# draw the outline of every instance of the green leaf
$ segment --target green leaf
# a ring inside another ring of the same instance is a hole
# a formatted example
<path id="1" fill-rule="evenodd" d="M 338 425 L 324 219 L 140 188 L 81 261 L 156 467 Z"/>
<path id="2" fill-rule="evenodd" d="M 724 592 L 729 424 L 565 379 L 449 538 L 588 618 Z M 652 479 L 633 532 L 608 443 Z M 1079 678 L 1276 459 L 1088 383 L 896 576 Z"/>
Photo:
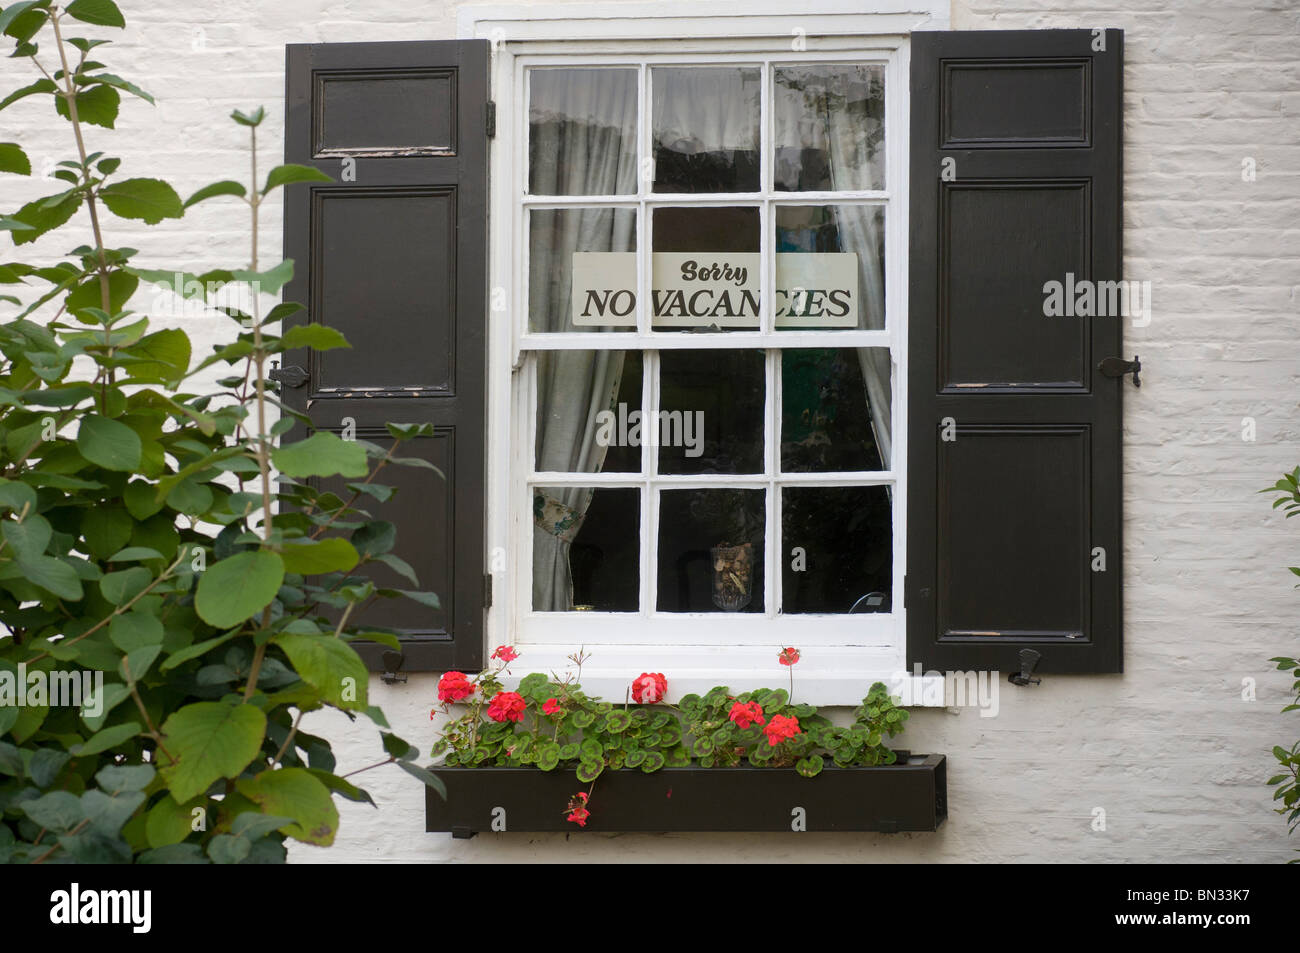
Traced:
<path id="1" fill-rule="evenodd" d="M 288 542 L 282 548 L 281 555 L 286 571 L 306 575 L 351 570 L 359 562 L 359 554 L 351 543 L 341 538 L 330 538 L 314 542 Z"/>
<path id="2" fill-rule="evenodd" d="M 212 565 L 200 578 L 195 598 L 195 610 L 202 619 L 209 624 L 222 629 L 240 624 L 268 606 L 275 597 L 283 581 L 285 566 L 279 555 L 264 551 L 247 551 L 237 553 Z"/>
<path id="3" fill-rule="evenodd" d="M 69 565 L 54 557 L 41 555 L 29 558 L 19 558 L 16 562 L 17 566 L 30 582 L 63 599 L 81 600 L 83 593 L 81 582 L 75 570 Z"/>
<path id="4" fill-rule="evenodd" d="M 302 842 L 323 846 L 332 845 L 338 826 L 339 816 L 329 789 L 305 768 L 290 767 L 277 770 L 267 770 L 252 778 L 243 778 L 235 783 L 238 792 L 261 807 L 266 814 L 293 818 L 295 822 L 279 828 L 281 832 Z"/>
<path id="5" fill-rule="evenodd" d="M 595 781 L 603 771 L 605 766 L 604 761 L 595 761 L 583 760 L 579 764 L 576 770 L 576 774 L 577 780 L 583 783 L 590 783 Z"/>
<path id="6" fill-rule="evenodd" d="M 258 126 L 263 120 L 265 116 L 265 109 L 260 106 L 256 109 L 247 114 L 237 110 L 232 112 L 231 117 L 239 124 L 254 127 Z"/>
<path id="7" fill-rule="evenodd" d="M 161 645 L 163 641 L 164 631 L 162 622 L 154 616 L 145 612 L 135 610 L 112 617 L 109 628 L 110 641 L 124 652 L 129 653 L 143 647 Z M 138 678 L 139 674 L 132 666 L 132 676 Z"/>
<path id="8" fill-rule="evenodd" d="M 0 172 L 8 172 L 23 175 L 31 175 L 30 161 L 24 151 L 16 143 L 0 143 Z"/>
<path id="9" fill-rule="evenodd" d="M 152 575 L 148 569 L 143 567 L 132 567 L 132 568 L 105 574 L 99 581 L 101 593 L 112 605 L 119 606 L 127 602 L 145 588 L 152 580 Z"/>
<path id="10" fill-rule="evenodd" d="M 52 536 L 52 529 L 48 521 L 39 515 L 30 514 L 22 522 L 4 521 L 0 528 L 4 541 L 17 557 L 30 559 L 44 554 Z"/>
<path id="11" fill-rule="evenodd" d="M 156 103 L 153 96 L 135 84 L 128 81 L 119 76 L 109 73 L 97 73 L 85 78 L 89 82 L 99 82 L 126 91 L 148 102 L 152 105 Z M 121 160 L 111 159 L 105 161 L 112 164 L 108 169 L 104 169 L 104 163 L 100 163 L 99 170 L 105 174 L 110 174 Z"/>
<path id="12" fill-rule="evenodd" d="M 138 723 L 131 722 L 116 725 L 102 729 L 80 746 L 74 746 L 73 751 L 78 757 L 88 757 L 119 746 L 138 735 L 142 729 Z"/>
<path id="13" fill-rule="evenodd" d="M 35 491 L 29 486 L 23 483 L 0 478 L 0 509 L 8 509 L 21 513 L 25 507 L 29 512 L 35 510 L 37 505 L 37 497 Z"/>
<path id="14" fill-rule="evenodd" d="M 99 25 L 123 28 L 125 24 L 124 18 L 113 0 L 75 0 L 64 9 L 67 14 L 83 22 Z"/>
<path id="15" fill-rule="evenodd" d="M 366 523 L 357 529 L 351 536 L 352 544 L 359 553 L 367 557 L 373 557 L 390 551 L 396 545 L 396 526 L 389 521 L 375 520 Z"/>
<path id="16" fill-rule="evenodd" d="M 164 381 L 177 381 L 186 374 L 191 358 L 191 343 L 187 333 L 179 329 L 164 329 L 146 335 L 122 352 L 138 358 L 148 358 L 145 362 L 132 364 L 127 370 L 130 377 L 136 380 L 146 379 Z"/>
<path id="17" fill-rule="evenodd" d="M 97 85 L 84 88 L 78 91 L 75 98 L 79 121 L 113 130 L 120 108 L 120 95 L 112 85 Z M 72 119 L 66 98 L 58 97 L 55 101 L 56 111 L 66 119 Z M 101 195 L 108 189 L 101 190 Z"/>
<path id="18" fill-rule="evenodd" d="M 36 8 L 45 8 L 49 6 L 49 0 L 21 0 L 5 7 L 0 16 L 0 33 L 12 36 L 16 35 L 11 30 L 17 20 L 25 14 L 37 12 Z M 21 37 L 22 41 L 31 36 L 30 32 L 26 37 Z"/>
<path id="19" fill-rule="evenodd" d="M 51 791 L 38 798 L 22 802 L 19 805 L 28 818 L 42 828 L 59 833 L 66 833 L 78 825 L 85 818 L 80 798 L 68 791 Z"/>
<path id="20" fill-rule="evenodd" d="M 248 282 L 255 285 L 261 293 L 275 295 L 293 277 L 293 263 L 292 259 L 287 259 L 265 271 L 260 271 L 243 270 L 231 272 L 232 280 Z"/>
<path id="21" fill-rule="evenodd" d="M 136 178 L 116 182 L 102 188 L 99 194 L 105 205 L 119 217 L 142 220 L 148 224 L 156 224 L 166 218 L 180 218 L 183 214 L 183 206 L 179 197 L 173 188 L 161 180 L 145 178 Z"/>
<path id="22" fill-rule="evenodd" d="M 321 172 L 312 167 L 298 164 L 284 164 L 272 168 L 268 174 L 266 182 L 261 194 L 265 195 L 274 188 L 288 184 L 300 182 L 335 182 L 332 177 Z"/>
<path id="23" fill-rule="evenodd" d="M 145 832 L 146 840 L 150 847 L 157 848 L 181 842 L 192 832 L 194 819 L 193 808 L 202 806 L 202 801 L 197 798 L 179 805 L 170 794 L 165 794 L 146 814 Z"/>
<path id="24" fill-rule="evenodd" d="M 815 776 L 823 770 L 824 764 L 824 759 L 819 755 L 815 754 L 799 760 L 795 766 L 798 773 L 803 776 L 810 778 Z"/>
<path id="25" fill-rule="evenodd" d="M 318 432 L 307 439 L 277 449 L 272 452 L 272 463 L 283 475 L 295 477 L 340 475 L 346 477 L 356 477 L 367 476 L 369 469 L 364 448 L 357 441 L 344 441 L 335 434 L 327 432 Z"/>
<path id="26" fill-rule="evenodd" d="M 109 470 L 120 471 L 135 471 L 140 465 L 142 453 L 142 444 L 139 436 L 128 426 L 118 421 L 96 415 L 87 415 L 82 419 L 76 442 L 78 449 L 83 457 L 90 462 Z"/>
<path id="27" fill-rule="evenodd" d="M 237 777 L 259 753 L 266 728 L 266 718 L 262 711 L 253 705 L 218 702 L 197 702 L 175 711 L 162 725 L 166 750 L 159 749 L 160 770 L 174 799 L 182 803 L 204 792 L 218 779 Z"/>
<path id="28" fill-rule="evenodd" d="M 16 231 L 13 237 L 15 246 L 34 241 L 42 235 L 68 221 L 81 205 L 83 197 L 78 193 L 70 193 L 63 196 L 58 202 L 48 206 L 44 206 L 45 199 L 38 199 L 22 207 L 14 214 L 14 218 L 28 227 L 20 231 Z"/>
<path id="29" fill-rule="evenodd" d="M 0 110 L 30 95 L 56 93 L 58 88 L 54 82 L 48 79 L 40 79 L 27 86 L 19 88 L 0 101 Z M 12 5 L 5 12 L 11 11 Z M 1 21 L 4 16 L 0 16 Z"/>
<path id="30" fill-rule="evenodd" d="M 147 763 L 139 765 L 106 765 L 95 774 L 95 778 L 101 788 L 109 792 L 134 791 L 144 790 L 152 781 L 156 773 L 155 768 Z"/>
<path id="31" fill-rule="evenodd" d="M 294 326 L 288 329 L 281 339 L 281 346 L 285 349 L 304 347 L 309 347 L 317 351 L 324 351 L 339 348 L 347 348 L 351 347 L 345 336 L 335 329 L 315 323 Z"/>
<path id="32" fill-rule="evenodd" d="M 183 204 L 183 208 L 188 208 L 197 203 L 213 197 L 232 195 L 243 198 L 246 193 L 246 189 L 241 183 L 229 180 L 215 182 L 201 188 L 192 194 Z"/>
<path id="33" fill-rule="evenodd" d="M 303 635 L 281 632 L 271 640 L 282 649 L 301 678 L 321 691 L 324 698 L 337 707 L 350 710 L 363 710 L 367 707 L 368 671 L 360 657 L 348 643 L 331 635 Z"/>

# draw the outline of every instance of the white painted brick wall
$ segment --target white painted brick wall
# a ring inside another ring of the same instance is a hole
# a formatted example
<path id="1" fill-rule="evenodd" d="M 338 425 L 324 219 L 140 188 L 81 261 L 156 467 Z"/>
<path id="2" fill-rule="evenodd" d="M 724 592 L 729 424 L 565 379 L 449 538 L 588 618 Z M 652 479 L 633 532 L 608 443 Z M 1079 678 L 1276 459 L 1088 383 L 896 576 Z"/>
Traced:
<path id="1" fill-rule="evenodd" d="M 1270 746 L 1296 737 L 1300 719 L 1279 714 L 1288 680 L 1271 672 L 1267 657 L 1296 651 L 1296 597 L 1283 566 L 1297 561 L 1298 525 L 1286 526 L 1255 491 L 1300 462 L 1296 317 L 1300 275 L 1300 14 L 1288 0 L 1224 4 L 1207 0 L 1134 0 L 1093 5 L 1062 0 L 954 0 L 954 29 L 1123 27 L 1125 34 L 1125 277 L 1153 282 L 1155 314 L 1149 327 L 1127 331 L 1126 351 L 1143 355 L 1143 388 L 1125 394 L 1125 675 L 1048 678 L 1036 689 L 1003 689 L 999 717 L 916 710 L 904 737 L 910 749 L 948 753 L 951 817 L 935 835 L 744 835 L 565 836 L 481 835 L 468 843 L 422 832 L 422 791 L 401 772 L 384 769 L 364 778 L 381 809 L 345 804 L 342 831 L 335 849 L 294 848 L 295 861 L 732 860 L 1005 861 L 1282 861 L 1290 855 L 1283 821 L 1270 811 Z M 234 108 L 268 107 L 263 164 L 277 160 L 282 129 L 284 43 L 454 38 L 456 3 L 401 0 L 229 0 L 204 6 L 176 0 L 123 1 L 130 26 L 102 58 L 159 97 L 158 109 L 130 102 L 112 136 L 92 128 L 89 145 L 123 155 L 127 174 L 167 176 L 183 194 L 214 179 L 245 176 L 244 133 L 225 118 Z M 147 266 L 241 264 L 248 252 L 240 205 L 214 200 L 179 222 L 152 230 L 109 218 L 109 243 L 138 247 Z M 0 141 L 23 141 L 37 166 L 72 154 L 69 128 L 31 99 L 0 113 Z M 371 688 L 399 733 L 428 744 L 434 678 L 415 675 L 406 686 Z M 370 725 L 322 713 L 307 718 L 306 728 L 334 738 L 343 771 L 377 760 L 378 734 Z M 52 185 L 1 178 L 5 211 L 53 189 Z M 275 201 L 264 209 L 266 261 L 279 250 L 280 207 Z M 77 243 L 64 232 L 24 251 L 22 261 L 55 255 Z M 21 64 L 5 59 L 0 67 L 6 89 L 31 81 Z M 221 329 L 190 327 L 203 354 Z M 1241 159 L 1257 159 L 1258 180 L 1241 182 Z M 1257 441 L 1240 440 L 1241 419 L 1257 418 Z M 1241 700 L 1242 678 L 1258 681 L 1258 701 Z M 1106 811 L 1107 831 L 1089 829 L 1095 807 Z"/>

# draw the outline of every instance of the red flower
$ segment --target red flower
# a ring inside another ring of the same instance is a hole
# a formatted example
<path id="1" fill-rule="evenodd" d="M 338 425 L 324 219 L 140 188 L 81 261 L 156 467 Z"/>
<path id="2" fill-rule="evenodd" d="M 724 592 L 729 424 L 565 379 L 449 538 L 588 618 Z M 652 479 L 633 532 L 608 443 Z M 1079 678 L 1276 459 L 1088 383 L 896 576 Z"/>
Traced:
<path id="1" fill-rule="evenodd" d="M 633 682 L 631 691 L 633 700 L 640 704 L 652 704 L 662 699 L 666 693 L 666 677 L 660 673 L 643 673 Z"/>
<path id="2" fill-rule="evenodd" d="M 522 721 L 527 704 L 525 700 L 518 693 L 507 691 L 500 691 L 491 700 L 487 711 L 488 717 L 497 722 L 511 721 L 516 722 Z"/>
<path id="3" fill-rule="evenodd" d="M 777 658 L 781 665 L 792 666 L 800 661 L 800 653 L 798 649 L 793 647 L 786 647 L 781 652 Z"/>
<path id="4" fill-rule="evenodd" d="M 590 815 L 590 811 L 586 807 L 589 797 L 586 792 L 578 792 L 569 801 L 567 808 L 569 812 L 566 820 L 577 824 L 581 827 L 585 827 L 586 822 Z"/>
<path id="5" fill-rule="evenodd" d="M 756 702 L 742 703 L 738 701 L 733 704 L 729 716 L 730 720 L 736 724 L 742 730 L 747 728 L 752 724 L 764 725 L 765 721 L 761 705 Z"/>
<path id="6" fill-rule="evenodd" d="M 509 646 L 500 646 L 492 653 L 491 658 L 500 660 L 508 664 L 518 658 L 518 652 Z"/>
<path id="7" fill-rule="evenodd" d="M 553 698 L 549 698 L 543 705 L 543 712 L 548 715 L 556 715 L 562 713 L 562 709 L 557 699 Z"/>
<path id="8" fill-rule="evenodd" d="M 784 740 L 800 734 L 800 728 L 797 718 L 778 715 L 774 715 L 770 722 L 764 729 L 770 746 L 776 746 Z"/>
<path id="9" fill-rule="evenodd" d="M 438 698 L 443 703 L 456 702 L 474 693 L 475 685 L 467 679 L 464 673 L 456 671 L 449 671 L 442 676 L 438 685 Z"/>

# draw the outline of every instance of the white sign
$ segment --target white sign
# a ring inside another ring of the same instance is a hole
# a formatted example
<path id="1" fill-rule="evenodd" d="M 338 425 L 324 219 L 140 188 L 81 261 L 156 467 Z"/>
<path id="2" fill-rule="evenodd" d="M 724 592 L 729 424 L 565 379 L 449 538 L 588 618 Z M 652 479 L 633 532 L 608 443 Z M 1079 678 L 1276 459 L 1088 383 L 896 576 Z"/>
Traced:
<path id="1" fill-rule="evenodd" d="M 660 252 L 652 255 L 651 291 L 654 327 L 758 328 L 761 303 L 759 253 L 676 253 Z M 858 328 L 859 307 L 857 254 L 853 253 L 777 253 L 776 258 L 776 326 L 782 328 Z M 635 327 L 637 302 L 636 252 L 580 253 L 572 254 L 572 324 L 577 327 Z"/>

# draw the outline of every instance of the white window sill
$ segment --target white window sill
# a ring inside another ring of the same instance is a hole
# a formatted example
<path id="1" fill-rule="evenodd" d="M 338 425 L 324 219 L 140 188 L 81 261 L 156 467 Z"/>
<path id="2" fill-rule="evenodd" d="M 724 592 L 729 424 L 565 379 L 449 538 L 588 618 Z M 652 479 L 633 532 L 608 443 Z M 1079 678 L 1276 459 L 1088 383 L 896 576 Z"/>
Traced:
<path id="1" fill-rule="evenodd" d="M 633 680 L 644 671 L 664 674 L 668 684 L 666 701 L 675 702 L 688 693 L 702 694 L 721 684 L 738 693 L 764 687 L 790 689 L 791 670 L 777 662 L 778 648 L 770 646 L 699 647 L 640 645 L 588 645 L 584 648 L 589 657 L 582 667 L 580 682 L 585 693 L 613 703 L 624 703 Z M 805 647 L 800 662 L 793 666 L 793 700 L 820 706 L 857 706 L 878 680 L 910 707 L 944 707 L 944 676 L 935 674 L 917 675 L 906 672 L 894 650 L 876 647 Z M 569 657 L 576 649 L 551 645 L 522 644 L 514 646 L 520 657 L 499 677 L 507 687 L 515 687 L 524 675 L 542 671 L 561 681 L 578 670 Z"/>

